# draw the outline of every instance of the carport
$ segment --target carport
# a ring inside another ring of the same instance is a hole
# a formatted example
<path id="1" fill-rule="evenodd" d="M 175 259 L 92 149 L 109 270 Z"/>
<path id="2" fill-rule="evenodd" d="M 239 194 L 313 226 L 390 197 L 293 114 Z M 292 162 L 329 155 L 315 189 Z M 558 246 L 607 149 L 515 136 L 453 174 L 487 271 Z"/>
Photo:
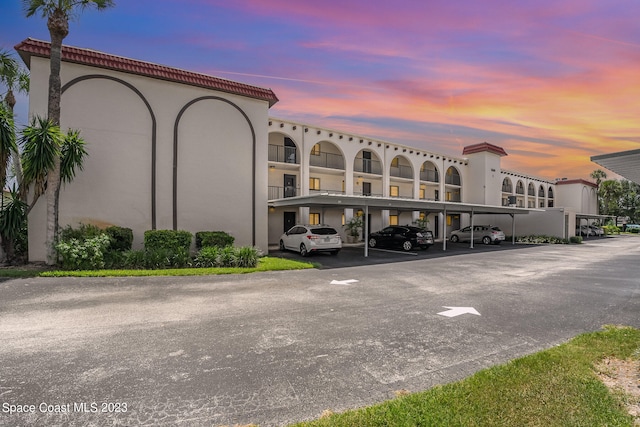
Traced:
<path id="1" fill-rule="evenodd" d="M 576 217 L 576 228 L 579 229 L 583 225 L 582 220 L 586 221 L 585 225 L 589 225 L 589 220 L 598 220 L 602 222 L 609 219 L 615 218 L 615 216 L 608 215 L 586 214 L 576 214 L 575 219 Z M 589 237 L 588 232 L 586 236 L 587 240 Z"/>
<path id="2" fill-rule="evenodd" d="M 469 214 L 470 218 L 472 231 L 470 247 L 473 248 L 473 237 L 474 215 L 479 214 L 509 215 L 512 219 L 512 244 L 515 244 L 515 231 L 516 227 L 515 216 L 519 214 L 527 214 L 531 211 L 539 211 L 539 209 L 532 209 L 512 207 L 493 206 L 454 202 L 445 202 L 397 198 L 350 195 L 327 193 L 320 193 L 310 195 L 285 198 L 269 201 L 269 207 L 326 207 L 350 209 L 363 209 L 365 217 L 368 217 L 370 208 L 383 209 L 387 210 L 394 209 L 412 211 L 426 211 L 443 214 L 445 218 L 450 214 Z M 366 240 L 369 235 L 369 222 L 365 221 L 364 237 L 365 235 L 364 256 L 368 257 L 368 245 Z M 446 232 L 446 224 L 444 220 L 441 225 L 443 240 L 443 250 L 446 250 L 447 241 Z"/>

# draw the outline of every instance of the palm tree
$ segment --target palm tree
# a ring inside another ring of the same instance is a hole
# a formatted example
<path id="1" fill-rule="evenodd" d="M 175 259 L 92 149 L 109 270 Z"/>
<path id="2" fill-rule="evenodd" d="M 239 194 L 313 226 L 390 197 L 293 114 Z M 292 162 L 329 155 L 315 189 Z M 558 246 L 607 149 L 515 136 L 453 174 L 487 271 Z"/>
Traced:
<path id="1" fill-rule="evenodd" d="M 6 106 L 13 116 L 14 108 L 16 101 L 14 91 L 21 93 L 28 93 L 29 89 L 29 75 L 9 53 L 0 49 L 0 81 L 7 89 L 4 99 Z M 22 181 L 22 170 L 19 153 L 17 151 L 12 153 L 13 165 L 18 186 L 20 186 Z"/>
<path id="2" fill-rule="evenodd" d="M 60 125 L 60 111 L 61 83 L 60 74 L 61 64 L 62 42 L 69 32 L 69 20 L 78 12 L 90 7 L 102 10 L 114 6 L 113 0 L 22 0 L 27 18 L 39 13 L 46 20 L 51 40 L 49 89 L 48 104 L 48 118 L 56 125 Z M 58 225 L 58 214 L 60 179 L 60 158 L 58 154 L 55 159 L 53 167 L 47 175 L 47 229 L 46 234 L 47 256 L 47 263 L 51 264 L 55 263 L 55 252 L 54 243 Z"/>
<path id="3" fill-rule="evenodd" d="M 0 190 L 4 190 L 6 182 L 7 168 L 9 158 L 11 154 L 17 152 L 13 114 L 2 104 L 0 104 Z"/>
<path id="4" fill-rule="evenodd" d="M 594 179 L 596 182 L 597 189 L 596 194 L 598 212 L 599 214 L 601 210 L 600 207 L 600 184 L 601 184 L 603 180 L 607 178 L 607 174 L 602 170 L 598 169 L 593 171 L 590 175 L 590 177 Z"/>

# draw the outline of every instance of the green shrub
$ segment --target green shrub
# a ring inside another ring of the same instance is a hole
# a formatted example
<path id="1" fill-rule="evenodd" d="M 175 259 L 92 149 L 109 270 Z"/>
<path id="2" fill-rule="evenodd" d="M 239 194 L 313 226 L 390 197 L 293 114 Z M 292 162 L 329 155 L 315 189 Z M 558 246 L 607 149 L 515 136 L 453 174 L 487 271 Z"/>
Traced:
<path id="1" fill-rule="evenodd" d="M 205 247 L 219 247 L 232 246 L 235 240 L 234 237 L 227 233 L 222 231 L 200 231 L 195 234 L 195 238 L 196 248 L 198 250 Z"/>
<path id="2" fill-rule="evenodd" d="M 188 253 L 190 249 L 192 239 L 192 235 L 190 232 L 181 230 L 147 230 L 144 234 L 144 246 L 145 250 L 153 252 L 157 250 L 165 250 L 172 251 L 176 253 L 182 249 Z"/>
<path id="3" fill-rule="evenodd" d="M 218 258 L 220 250 L 218 247 L 213 246 L 211 247 L 204 247 L 199 251 L 194 260 L 194 266 L 201 268 L 209 268 L 218 266 Z"/>
<path id="4" fill-rule="evenodd" d="M 130 250 L 123 253 L 122 264 L 122 268 L 129 269 L 145 269 L 145 250 Z"/>
<path id="5" fill-rule="evenodd" d="M 109 226 L 104 231 L 111 239 L 111 244 L 110 248 L 115 251 L 119 251 L 121 252 L 131 250 L 133 241 L 133 234 L 132 229 L 123 227 L 115 226 Z"/>
<path id="6" fill-rule="evenodd" d="M 614 225 L 606 225 L 602 227 L 606 235 L 615 234 L 620 234 L 621 231 L 620 228 Z"/>
<path id="7" fill-rule="evenodd" d="M 104 259 L 104 253 L 110 245 L 110 238 L 105 234 L 101 234 L 95 237 L 88 238 L 82 241 L 72 237 L 68 240 L 58 242 L 55 247 L 61 257 L 62 267 L 65 269 L 75 270 L 88 269 L 97 269 L 104 268 L 105 264 Z"/>
<path id="8" fill-rule="evenodd" d="M 583 242 L 583 238 L 580 236 L 571 236 L 569 239 L 570 243 L 579 244 Z"/>
<path id="9" fill-rule="evenodd" d="M 257 266 L 261 254 L 258 248 L 250 247 L 236 247 L 228 246 L 223 248 L 215 247 L 205 247 L 200 250 L 194 260 L 194 266 L 202 268 L 219 267 L 232 267 L 253 268 Z"/>
<path id="10" fill-rule="evenodd" d="M 89 239 L 94 238 L 104 233 L 100 228 L 94 225 L 90 224 L 81 224 L 76 228 L 72 228 L 71 225 L 68 225 L 59 232 L 58 241 L 70 241 L 71 239 L 75 239 L 81 241 Z"/>
<path id="11" fill-rule="evenodd" d="M 175 250 L 163 248 L 148 250 L 144 250 L 144 264 L 145 268 L 150 269 L 179 268 L 183 268 L 191 265 L 191 260 L 188 249 L 180 248 L 175 249 Z"/>
<path id="12" fill-rule="evenodd" d="M 252 247 L 241 247 L 237 248 L 236 255 L 236 266 L 244 268 L 253 268 L 257 266 L 261 253 L 259 249 Z"/>
<path id="13" fill-rule="evenodd" d="M 526 236 L 520 236 L 516 238 L 516 241 L 520 243 L 545 244 L 568 244 L 570 240 L 566 239 L 560 238 L 554 236 L 538 235 L 530 235 Z"/>

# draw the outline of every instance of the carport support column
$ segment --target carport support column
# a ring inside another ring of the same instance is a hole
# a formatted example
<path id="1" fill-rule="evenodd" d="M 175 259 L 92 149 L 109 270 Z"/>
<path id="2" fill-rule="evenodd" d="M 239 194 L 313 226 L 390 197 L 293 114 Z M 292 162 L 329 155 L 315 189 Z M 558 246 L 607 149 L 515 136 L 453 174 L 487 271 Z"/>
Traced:
<path id="1" fill-rule="evenodd" d="M 515 235 L 515 214 L 511 213 L 510 215 L 512 218 L 512 245 L 515 245 L 516 236 Z"/>
<path id="2" fill-rule="evenodd" d="M 447 223 L 446 225 L 447 219 L 447 213 L 446 206 L 444 206 L 443 216 L 443 220 L 441 222 L 443 242 L 443 251 L 446 251 L 446 242 L 447 240 L 446 231 Z"/>
<path id="3" fill-rule="evenodd" d="M 364 224 L 365 224 L 364 231 L 364 256 L 368 258 L 368 245 L 369 227 L 370 227 L 368 219 L 369 217 L 369 210 L 368 205 L 365 205 L 364 213 L 366 221 L 365 219 Z"/>
<path id="4" fill-rule="evenodd" d="M 470 224 L 471 230 L 470 228 L 471 233 L 470 244 L 470 248 L 473 249 L 474 247 L 474 212 L 473 207 L 470 214 Z"/>

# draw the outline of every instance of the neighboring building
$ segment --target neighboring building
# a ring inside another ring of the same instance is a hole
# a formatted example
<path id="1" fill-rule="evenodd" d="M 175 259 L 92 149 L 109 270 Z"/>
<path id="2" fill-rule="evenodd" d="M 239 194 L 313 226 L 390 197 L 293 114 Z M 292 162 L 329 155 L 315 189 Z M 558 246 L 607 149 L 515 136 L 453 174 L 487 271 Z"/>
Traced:
<path id="1" fill-rule="evenodd" d="M 75 180 L 61 190 L 60 225 L 86 223 L 132 227 L 135 247 L 141 247 L 144 231 L 151 229 L 220 230 L 230 233 L 238 245 L 256 245 L 264 250 L 294 223 L 327 223 L 339 229 L 351 216 L 361 214 L 356 207 L 314 204 L 285 206 L 274 201 L 325 193 L 378 200 L 367 219 L 371 231 L 392 224 L 407 224 L 423 218 L 438 238 L 469 223 L 474 211 L 476 224 L 487 222 L 503 226 L 509 235 L 513 214 L 519 213 L 517 234 L 550 234 L 565 237 L 574 235 L 577 214 L 597 214 L 592 183 L 580 180 L 559 183 L 501 169 L 501 157 L 508 155 L 504 149 L 486 142 L 465 147 L 460 158 L 344 132 L 269 117 L 268 110 L 278 99 L 271 90 L 86 49 L 63 47 L 61 128 L 79 128 L 88 144 L 89 156 Z M 31 71 L 30 114 L 46 114 L 49 67 L 49 43 L 28 39 L 15 47 Z M 45 204 L 43 199 L 32 210 L 29 220 L 30 260 L 45 260 Z"/>

